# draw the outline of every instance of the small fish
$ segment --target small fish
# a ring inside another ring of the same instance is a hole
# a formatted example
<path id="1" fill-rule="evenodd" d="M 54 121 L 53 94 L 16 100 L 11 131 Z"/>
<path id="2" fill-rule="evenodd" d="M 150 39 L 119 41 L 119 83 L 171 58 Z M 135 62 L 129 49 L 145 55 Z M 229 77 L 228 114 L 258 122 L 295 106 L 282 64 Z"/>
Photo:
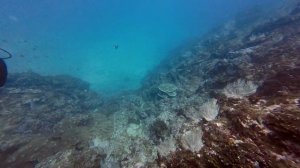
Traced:
<path id="1" fill-rule="evenodd" d="M 118 44 L 115 44 L 113 45 L 116 50 L 120 47 L 119 46 Z"/>

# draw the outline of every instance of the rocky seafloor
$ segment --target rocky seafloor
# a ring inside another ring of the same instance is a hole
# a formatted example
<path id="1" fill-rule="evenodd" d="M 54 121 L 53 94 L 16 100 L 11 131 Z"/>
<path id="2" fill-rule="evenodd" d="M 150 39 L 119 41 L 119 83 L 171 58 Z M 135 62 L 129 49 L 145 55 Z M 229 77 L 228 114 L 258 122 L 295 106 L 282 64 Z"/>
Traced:
<path id="1" fill-rule="evenodd" d="M 277 10 L 276 14 L 267 17 L 263 11 L 255 11 L 255 14 L 236 18 L 210 33 L 200 41 L 195 42 L 192 47 L 182 49 L 161 63 L 144 81 L 143 87 L 137 91 L 124 93 L 108 99 L 90 90 L 88 83 L 69 76 L 42 76 L 32 73 L 9 74 L 7 85 L 0 90 L 0 167 L 44 168 L 69 167 L 87 168 L 100 167 L 108 168 L 129 167 L 176 167 L 180 168 L 189 167 L 281 167 L 300 167 L 300 5 L 295 2 Z"/>

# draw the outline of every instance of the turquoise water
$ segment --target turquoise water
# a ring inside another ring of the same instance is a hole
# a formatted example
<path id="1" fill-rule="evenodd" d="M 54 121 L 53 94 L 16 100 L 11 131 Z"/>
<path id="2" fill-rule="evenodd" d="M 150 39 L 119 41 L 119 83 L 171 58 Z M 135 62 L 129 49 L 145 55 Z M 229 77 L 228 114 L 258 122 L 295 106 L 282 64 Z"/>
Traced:
<path id="1" fill-rule="evenodd" d="M 273 0 L 235 0 L 189 0 L 185 1 L 181 0 L 83 0 L 29 0 L 25 1 L 15 0 L 0 0 L 0 46 L 12 52 L 15 58 L 8 60 L 9 72 L 31 71 L 46 75 L 67 74 L 78 77 L 90 83 L 92 88 L 97 91 L 112 94 L 127 90 L 139 88 L 142 78 L 176 47 L 184 43 L 199 37 L 214 27 L 228 20 L 238 13 L 255 6 L 261 6 L 274 3 Z M 114 45 L 119 45 L 118 49 L 114 49 Z"/>

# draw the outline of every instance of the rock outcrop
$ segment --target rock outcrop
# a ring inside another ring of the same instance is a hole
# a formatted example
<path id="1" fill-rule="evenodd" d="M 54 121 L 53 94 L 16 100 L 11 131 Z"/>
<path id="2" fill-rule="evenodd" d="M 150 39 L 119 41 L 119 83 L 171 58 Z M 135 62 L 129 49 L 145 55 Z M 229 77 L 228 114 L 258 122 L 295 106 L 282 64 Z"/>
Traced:
<path id="1" fill-rule="evenodd" d="M 281 8 L 279 14 L 267 18 L 256 11 L 253 15 L 237 18 L 205 36 L 202 40 L 195 43 L 190 49 L 186 49 L 164 62 L 145 79 L 143 87 L 135 92 L 129 92 L 106 100 L 89 89 L 88 83 L 68 76 L 42 76 L 32 73 L 9 74 L 7 85 L 0 89 L 0 167 L 171 167 L 185 168 L 200 167 L 288 167 L 300 167 L 300 28 L 300 5 L 295 3 L 286 8 Z"/>

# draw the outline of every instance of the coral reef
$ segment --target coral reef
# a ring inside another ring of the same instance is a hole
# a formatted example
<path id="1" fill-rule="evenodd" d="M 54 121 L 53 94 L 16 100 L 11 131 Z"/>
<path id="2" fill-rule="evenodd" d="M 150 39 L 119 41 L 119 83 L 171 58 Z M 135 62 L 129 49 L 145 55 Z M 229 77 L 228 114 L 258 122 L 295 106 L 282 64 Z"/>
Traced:
<path id="1" fill-rule="evenodd" d="M 293 4 L 279 9 L 272 17 L 267 17 L 259 12 L 233 20 L 209 33 L 191 47 L 172 55 L 172 59 L 167 58 L 157 69 L 147 76 L 141 89 L 137 91 L 124 93 L 115 97 L 105 99 L 89 89 L 88 83 L 69 76 L 42 76 L 32 73 L 9 74 L 7 85 L 0 90 L 0 167 L 130 167 L 294 167 L 300 167 L 300 124 L 300 28 L 300 5 Z"/>
<path id="2" fill-rule="evenodd" d="M 89 133 L 81 130 L 92 126 L 97 127 L 98 123 L 95 123 L 94 117 L 101 117 L 101 114 L 92 114 L 101 107 L 103 103 L 103 99 L 89 90 L 88 84 L 80 80 L 70 77 L 65 76 L 49 77 L 43 77 L 37 74 L 31 73 L 23 73 L 21 74 L 11 74 L 7 84 L 1 91 L 0 105 L 1 115 L 0 119 L 1 123 L 1 136 L 0 140 L 1 144 L 0 157 L 1 163 L 1 167 L 44 167 L 43 164 L 50 164 L 49 159 L 53 160 L 53 166 L 65 163 L 58 158 L 69 156 L 70 166 L 83 164 L 90 165 L 97 164 L 99 157 L 99 153 L 84 149 L 89 138 Z M 102 134 L 110 134 L 110 130 L 108 126 L 102 125 L 100 129 L 106 129 L 106 131 L 96 130 Z M 60 152 L 53 156 L 56 152 Z"/>
<path id="3" fill-rule="evenodd" d="M 298 100 L 300 95 L 300 87 L 299 83 L 300 79 L 300 69 L 296 68 L 288 71 L 280 72 L 272 78 L 266 80 L 262 85 L 257 92 L 248 97 L 249 100 L 241 99 L 235 99 L 223 97 L 219 97 L 221 116 L 219 119 L 203 124 L 203 136 L 204 146 L 199 153 L 188 153 L 180 151 L 164 160 L 160 160 L 160 164 L 168 165 L 166 167 L 189 167 L 192 165 L 198 165 L 195 167 L 299 167 L 300 163 L 299 154 L 299 141 L 300 135 L 299 133 L 300 113 Z M 286 90 L 285 87 L 294 89 Z"/>

